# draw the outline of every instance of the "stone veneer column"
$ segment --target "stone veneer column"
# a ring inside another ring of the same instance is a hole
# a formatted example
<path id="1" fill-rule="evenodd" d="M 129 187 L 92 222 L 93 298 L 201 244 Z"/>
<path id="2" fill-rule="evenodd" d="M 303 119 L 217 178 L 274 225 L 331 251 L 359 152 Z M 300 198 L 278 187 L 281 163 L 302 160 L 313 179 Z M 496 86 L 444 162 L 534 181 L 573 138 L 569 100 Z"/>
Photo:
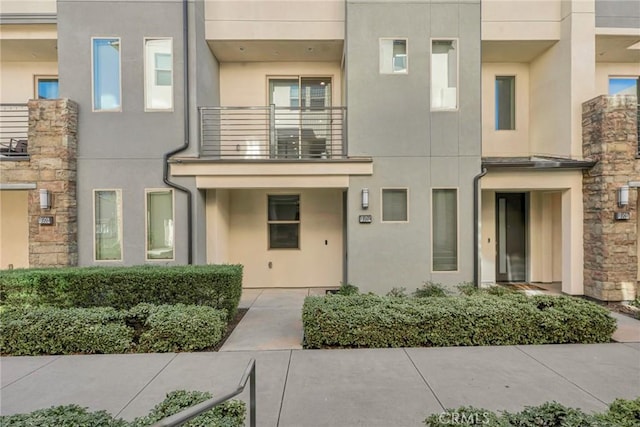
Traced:
<path id="1" fill-rule="evenodd" d="M 29 169 L 36 174 L 37 189 L 29 192 L 28 210 L 29 220 L 29 263 L 31 267 L 68 266 L 76 266 L 78 261 L 77 242 L 76 156 L 78 108 L 76 103 L 67 99 L 56 100 L 32 100 L 28 102 L 29 115 L 28 152 L 30 156 Z M 52 196 L 51 210 L 41 210 L 39 200 L 39 189 L 48 189 Z M 55 217 L 53 226 L 39 225 L 38 218 L 44 215 Z"/>
<path id="2" fill-rule="evenodd" d="M 629 205 L 625 207 L 617 207 L 617 189 L 633 180 L 640 180 L 640 160 L 636 159 L 638 147 L 637 122 L 637 98 L 633 96 L 599 96 L 583 104 L 582 124 L 583 128 L 583 153 L 585 158 L 599 161 L 591 170 L 584 172 L 583 181 L 584 221 L 584 289 L 585 295 L 604 301 L 632 300 L 637 295 L 638 253 L 637 223 L 638 219 L 637 204 L 638 189 L 630 189 Z M 631 216 L 631 220 L 614 220 L 614 212 L 628 212 Z"/>

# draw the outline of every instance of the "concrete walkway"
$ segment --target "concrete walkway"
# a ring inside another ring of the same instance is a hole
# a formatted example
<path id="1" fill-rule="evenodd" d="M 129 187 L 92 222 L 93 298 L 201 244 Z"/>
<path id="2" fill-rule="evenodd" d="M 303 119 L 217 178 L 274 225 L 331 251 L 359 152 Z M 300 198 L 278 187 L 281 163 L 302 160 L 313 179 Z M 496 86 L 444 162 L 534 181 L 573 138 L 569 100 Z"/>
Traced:
<path id="1" fill-rule="evenodd" d="M 575 345 L 329 350 L 301 350 L 302 326 L 300 313 L 304 297 L 311 294 L 323 294 L 324 290 L 294 289 L 244 290 L 241 306 L 250 309 L 219 352 L 200 353 L 17 357 L 0 357 L 0 414 L 25 413 L 50 406 L 75 403 L 93 410 L 103 409 L 128 420 L 144 415 L 169 392 L 180 389 L 210 391 L 216 396 L 234 390 L 250 358 L 257 359 L 257 389 L 258 425 L 285 427 L 326 426 L 420 426 L 425 417 L 448 408 L 471 405 L 488 409 L 517 411 L 552 400 L 588 411 L 601 411 L 617 397 L 634 398 L 640 396 L 640 321 L 614 313 L 619 323 L 614 338 L 621 343 Z M 248 389 L 240 397 L 248 402 Z"/>
<path id="2" fill-rule="evenodd" d="M 471 405 L 488 409 L 519 411 L 526 405 L 535 405 L 552 400 L 589 411 L 601 411 L 617 397 L 634 398 L 640 396 L 640 343 L 612 344 L 393 349 L 236 351 L 202 353 L 19 357 L 0 358 L 1 390 L 0 411 L 3 415 L 26 412 L 55 405 L 75 403 L 93 410 L 103 409 L 128 420 L 145 414 L 170 391 L 178 389 L 207 390 L 219 395 L 234 389 L 251 357 L 257 359 L 257 417 L 259 426 L 301 427 L 310 426 L 419 426 L 427 415 L 463 405 Z M 246 389 L 241 398 L 246 401 L 249 393 Z"/>

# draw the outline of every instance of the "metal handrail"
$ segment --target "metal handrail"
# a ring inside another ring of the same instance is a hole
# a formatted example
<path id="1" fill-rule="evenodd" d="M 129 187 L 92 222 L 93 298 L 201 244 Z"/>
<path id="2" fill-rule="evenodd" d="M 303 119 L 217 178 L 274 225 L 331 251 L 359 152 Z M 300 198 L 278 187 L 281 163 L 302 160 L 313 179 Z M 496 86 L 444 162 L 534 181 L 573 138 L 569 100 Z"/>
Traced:
<path id="1" fill-rule="evenodd" d="M 253 357 L 250 361 L 241 378 L 238 386 L 235 391 L 218 398 L 212 398 L 184 410 L 178 413 L 163 419 L 152 425 L 151 427 L 170 427 L 179 426 L 239 394 L 244 390 L 248 379 L 250 380 L 250 399 L 249 403 L 250 409 L 250 427 L 256 427 L 256 383 L 255 360 Z"/>

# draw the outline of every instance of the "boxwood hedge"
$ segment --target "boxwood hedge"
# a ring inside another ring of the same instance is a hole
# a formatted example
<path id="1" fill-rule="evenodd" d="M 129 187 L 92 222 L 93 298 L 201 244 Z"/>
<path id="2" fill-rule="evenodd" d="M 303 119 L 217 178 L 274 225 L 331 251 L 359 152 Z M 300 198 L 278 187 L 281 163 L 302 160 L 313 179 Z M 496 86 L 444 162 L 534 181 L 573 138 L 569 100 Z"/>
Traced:
<path id="1" fill-rule="evenodd" d="M 105 411 L 90 412 L 87 408 L 83 408 L 77 405 L 58 406 L 34 411 L 27 414 L 19 414 L 7 416 L 0 416 L 0 425 L 8 427 L 41 426 L 72 427 L 82 426 L 89 427 L 147 427 L 160 420 L 212 397 L 209 392 L 187 391 L 173 391 L 146 416 L 137 418 L 131 422 L 116 418 Z M 246 408 L 244 402 L 237 400 L 230 400 L 200 415 L 184 425 L 191 427 L 243 427 L 246 416 Z"/>
<path id="2" fill-rule="evenodd" d="M 609 342 L 615 329 L 615 321 L 606 309 L 588 301 L 565 296 L 528 296 L 517 293 L 498 295 L 480 293 L 472 295 L 431 298 L 410 298 L 377 296 L 372 294 L 346 296 L 334 295 L 306 297 L 303 308 L 304 344 L 306 348 L 347 347 L 378 347 L 455 346 L 502 345 L 564 343 L 588 343 Z"/>
<path id="3" fill-rule="evenodd" d="M 0 353 L 14 355 L 39 355 L 44 354 L 103 353 L 193 351 L 208 349 L 216 345 L 222 338 L 226 329 L 226 311 L 207 306 L 167 305 L 156 306 L 148 304 L 141 304 L 129 310 L 117 310 L 105 307 L 64 309 L 53 307 L 21 308 L 9 308 L 0 312 Z"/>
<path id="4" fill-rule="evenodd" d="M 29 305 L 33 306 L 48 305 L 64 308 L 79 307 L 112 307 L 118 309 L 127 309 L 141 303 L 206 305 L 226 310 L 231 318 L 235 315 L 242 291 L 242 265 L 206 265 L 204 266 L 146 266 L 124 267 L 75 267 L 67 268 L 14 270 L 0 273 L 0 300 L 6 305 Z"/>
<path id="5" fill-rule="evenodd" d="M 640 425 L 640 397 L 634 400 L 616 399 L 604 413 L 588 414 L 579 409 L 570 408 L 555 402 L 548 402 L 538 406 L 526 407 L 523 411 L 515 413 L 505 412 L 498 414 L 486 409 L 471 407 L 462 407 L 431 415 L 424 420 L 427 427 L 447 427 L 452 425 L 471 426 L 480 426 L 485 425 L 497 427 L 534 427 L 538 426 L 557 427 L 631 427 Z"/>

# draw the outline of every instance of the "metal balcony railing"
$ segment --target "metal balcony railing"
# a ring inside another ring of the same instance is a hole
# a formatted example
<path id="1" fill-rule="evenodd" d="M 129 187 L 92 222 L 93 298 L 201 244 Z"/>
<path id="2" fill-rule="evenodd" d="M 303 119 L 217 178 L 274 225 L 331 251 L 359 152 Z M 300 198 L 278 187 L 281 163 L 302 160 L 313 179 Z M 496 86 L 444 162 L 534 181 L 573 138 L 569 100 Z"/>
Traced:
<path id="1" fill-rule="evenodd" d="M 200 120 L 201 156 L 221 159 L 285 159 L 290 160 L 337 159 L 346 157 L 345 125 L 346 107 L 277 107 L 273 105 L 261 107 L 199 107 Z"/>
<path id="2" fill-rule="evenodd" d="M 6 157 L 17 156 L 15 157 L 27 156 L 28 112 L 28 108 L 26 104 L 8 104 L 4 103 L 0 105 L 0 155 Z"/>

